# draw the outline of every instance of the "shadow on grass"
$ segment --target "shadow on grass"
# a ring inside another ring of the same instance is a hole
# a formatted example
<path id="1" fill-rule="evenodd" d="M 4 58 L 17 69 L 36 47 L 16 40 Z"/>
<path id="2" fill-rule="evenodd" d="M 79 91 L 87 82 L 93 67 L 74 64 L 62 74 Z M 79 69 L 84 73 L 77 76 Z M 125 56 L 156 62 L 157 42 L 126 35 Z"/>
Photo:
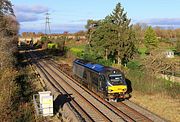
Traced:
<path id="1" fill-rule="evenodd" d="M 73 94 L 59 94 L 56 98 L 54 102 L 54 112 L 56 115 L 59 111 L 59 109 L 62 109 L 65 103 L 66 103 L 70 102 L 73 98 L 70 96 Z"/>
<path id="2" fill-rule="evenodd" d="M 126 92 L 128 95 L 129 96 L 125 99 L 130 99 L 131 98 L 131 94 L 129 93 L 132 93 L 133 89 L 132 90 L 132 85 L 130 80 L 126 78 L 125 81 L 126 79 L 127 88 L 127 92 Z"/>
<path id="3" fill-rule="evenodd" d="M 45 49 L 37 48 L 23 47 L 19 47 L 19 51 L 21 51 L 20 56 L 21 57 L 19 57 L 22 63 L 22 66 L 26 66 L 29 61 L 30 63 L 32 59 L 29 54 L 33 54 L 32 53 L 36 55 L 37 55 L 36 60 L 46 59 L 58 57 L 62 57 L 66 55 L 67 51 L 67 49 L 62 50 L 58 49 Z M 25 58 L 21 58 L 23 57 L 23 54 Z M 21 60 L 25 60 L 24 62 Z"/>
<path id="4" fill-rule="evenodd" d="M 29 79 L 27 74 L 21 74 L 23 75 L 19 75 L 16 79 L 16 81 L 15 79 L 16 83 L 19 87 L 18 93 L 19 99 L 17 102 L 19 101 L 24 102 L 30 102 L 31 98 L 31 97 L 34 93 L 32 86 L 30 82 L 29 81 L 28 83 Z"/>
<path id="5" fill-rule="evenodd" d="M 176 52 L 174 53 L 176 56 L 180 56 L 180 52 Z"/>

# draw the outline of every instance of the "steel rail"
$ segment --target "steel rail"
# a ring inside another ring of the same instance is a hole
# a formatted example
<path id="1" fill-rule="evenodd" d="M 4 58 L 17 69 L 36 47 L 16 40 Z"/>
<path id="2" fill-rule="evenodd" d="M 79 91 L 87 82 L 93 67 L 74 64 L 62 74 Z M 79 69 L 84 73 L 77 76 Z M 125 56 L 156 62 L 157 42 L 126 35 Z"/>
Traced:
<path id="1" fill-rule="evenodd" d="M 94 120 L 88 115 L 89 114 L 85 112 L 87 111 L 83 111 L 85 110 L 80 106 L 79 105 L 74 99 L 73 101 L 73 97 L 70 103 L 69 101 L 67 104 L 69 107 L 69 108 L 74 110 L 77 115 L 77 117 L 81 122 L 82 120 L 82 122 L 86 120 L 86 121 L 90 122 L 94 122 Z M 52 86 L 56 91 L 62 94 L 68 94 L 60 85 L 52 83 L 54 82 L 51 82 L 56 80 L 46 71 L 44 67 L 40 65 L 37 61 L 33 60 L 35 61 L 33 61 L 36 66 L 41 70 L 41 73 L 43 73 L 45 78 L 46 78 L 46 79 Z M 34 58 L 32 55 L 30 56 L 33 58 Z M 72 97 L 70 96 L 69 96 L 70 98 Z"/>

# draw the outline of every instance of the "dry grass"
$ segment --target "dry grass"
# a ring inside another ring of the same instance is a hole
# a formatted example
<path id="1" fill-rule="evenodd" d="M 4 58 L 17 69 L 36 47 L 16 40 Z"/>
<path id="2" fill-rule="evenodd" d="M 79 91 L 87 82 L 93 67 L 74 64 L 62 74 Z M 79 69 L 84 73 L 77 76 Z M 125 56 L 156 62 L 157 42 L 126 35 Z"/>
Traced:
<path id="1" fill-rule="evenodd" d="M 161 94 L 151 95 L 143 94 L 139 92 L 133 91 L 131 101 L 132 101 L 143 107 L 160 116 L 166 119 L 167 120 L 174 122 L 178 122 L 180 119 L 180 99 L 173 99 L 167 96 Z"/>

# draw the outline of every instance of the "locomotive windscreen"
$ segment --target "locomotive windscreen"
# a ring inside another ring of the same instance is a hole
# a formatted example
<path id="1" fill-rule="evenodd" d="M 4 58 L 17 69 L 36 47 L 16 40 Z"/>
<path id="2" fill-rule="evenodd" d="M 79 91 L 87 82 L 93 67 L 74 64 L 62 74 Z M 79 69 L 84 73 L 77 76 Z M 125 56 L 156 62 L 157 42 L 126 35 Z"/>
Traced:
<path id="1" fill-rule="evenodd" d="M 124 84 L 124 79 L 122 75 L 121 74 L 118 74 L 114 75 L 109 75 L 109 80 L 112 85 L 124 85 L 125 83 Z"/>

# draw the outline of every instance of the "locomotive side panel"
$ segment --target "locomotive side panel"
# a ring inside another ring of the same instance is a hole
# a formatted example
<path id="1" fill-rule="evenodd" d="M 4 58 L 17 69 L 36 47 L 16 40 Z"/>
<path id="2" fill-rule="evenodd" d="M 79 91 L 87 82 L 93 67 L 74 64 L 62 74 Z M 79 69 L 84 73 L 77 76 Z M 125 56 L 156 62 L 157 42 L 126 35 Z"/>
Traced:
<path id="1" fill-rule="evenodd" d="M 89 70 L 90 72 L 90 76 L 91 82 L 90 80 L 92 87 L 92 88 L 96 93 L 98 90 L 98 74 Z"/>
<path id="2" fill-rule="evenodd" d="M 74 62 L 73 69 L 73 74 L 77 75 L 78 77 L 83 78 L 85 69 L 84 67 L 75 63 Z"/>
<path id="3" fill-rule="evenodd" d="M 106 85 L 107 87 L 105 77 L 103 75 L 99 75 L 99 73 L 93 71 L 87 68 L 84 69 L 87 70 L 88 75 L 89 73 L 88 82 L 88 88 L 93 91 L 101 97 L 104 98 L 108 97 L 107 96 L 107 94 Z"/>
<path id="4" fill-rule="evenodd" d="M 79 77 L 80 79 L 81 77 L 81 84 L 91 89 L 92 85 L 91 84 L 91 75 L 87 68 L 81 65 L 74 63 L 73 66 L 73 74 Z"/>

